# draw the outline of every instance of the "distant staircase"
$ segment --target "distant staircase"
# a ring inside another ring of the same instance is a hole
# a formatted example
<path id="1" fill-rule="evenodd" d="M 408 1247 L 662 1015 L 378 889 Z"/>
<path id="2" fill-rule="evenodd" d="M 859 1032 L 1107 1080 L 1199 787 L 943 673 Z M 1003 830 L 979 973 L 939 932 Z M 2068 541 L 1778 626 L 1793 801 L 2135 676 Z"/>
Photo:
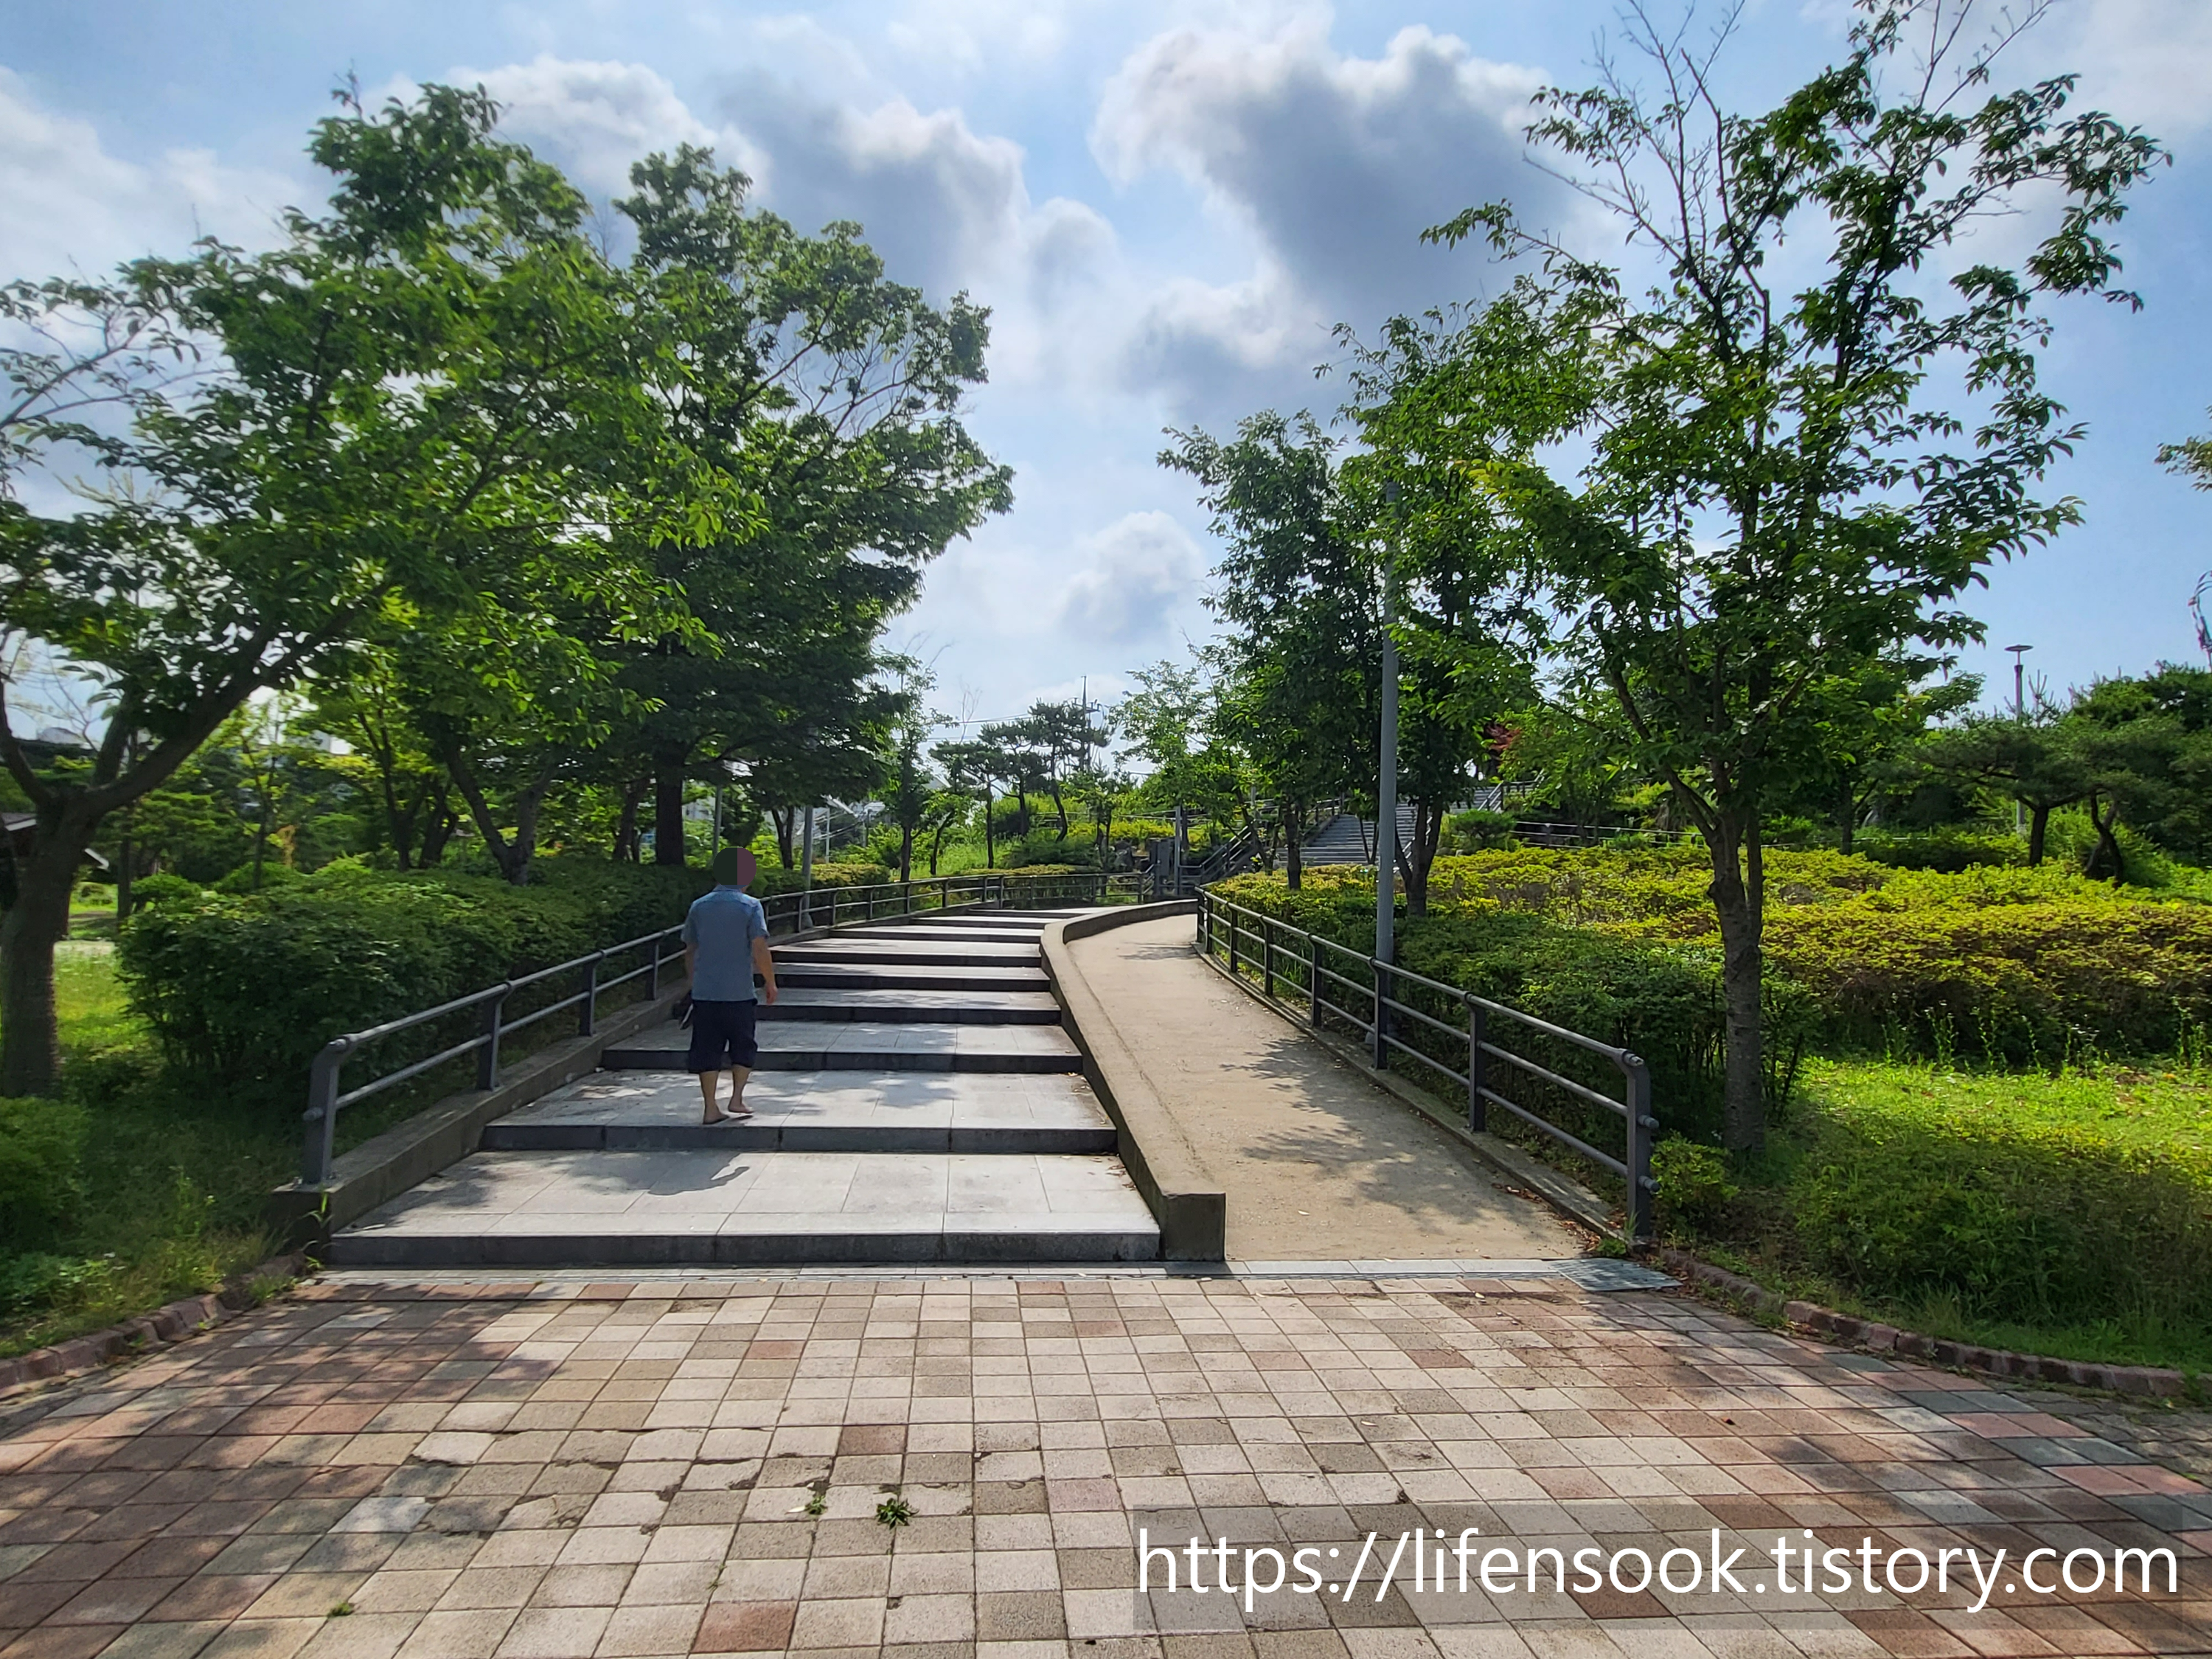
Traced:
<path id="1" fill-rule="evenodd" d="M 1300 845 L 1301 862 L 1307 866 L 1337 865 L 1374 865 L 1376 821 L 1364 820 L 1351 813 L 1340 813 L 1324 823 Z M 1409 805 L 1401 805 L 1396 811 L 1401 846 L 1409 845 L 1415 832 L 1414 811 Z"/>

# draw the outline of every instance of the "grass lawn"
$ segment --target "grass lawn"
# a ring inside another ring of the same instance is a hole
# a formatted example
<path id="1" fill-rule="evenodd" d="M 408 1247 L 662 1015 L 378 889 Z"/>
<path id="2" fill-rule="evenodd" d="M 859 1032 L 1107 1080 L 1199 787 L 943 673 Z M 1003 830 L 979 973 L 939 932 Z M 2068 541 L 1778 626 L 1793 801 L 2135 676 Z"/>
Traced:
<path id="1" fill-rule="evenodd" d="M 2166 1365 L 2192 1372 L 2212 1372 L 2212 1328 L 2168 1316 L 2119 1289 L 2133 1263 L 2106 1258 L 2114 1288 L 2111 1314 L 2096 1319 L 2035 1322 L 1994 1316 L 1966 1290 L 1929 1287 L 1877 1297 L 1854 1292 L 1814 1263 L 1800 1232 L 1807 1176 L 1832 1129 L 1848 1121 L 1861 1146 L 1893 1137 L 1904 1148 L 1930 1125 L 1970 1146 L 2030 1145 L 2052 1149 L 2054 1174 L 2063 1176 L 2071 1153 L 2100 1161 L 2128 1180 L 2178 1179 L 2194 1194 L 2198 1218 L 2212 1209 L 2212 1068 L 2106 1066 L 2093 1075 L 1976 1072 L 1870 1060 L 1809 1060 L 1785 1128 L 1775 1136 L 1767 1155 L 1741 1170 L 1742 1191 L 1725 1224 L 1692 1242 L 1700 1252 L 1789 1293 L 1933 1335 L 2002 1348 L 2094 1361 Z M 2030 1219 L 2027 1233 L 2095 1220 L 2069 1195 Z M 2165 1241 L 2177 1252 L 2202 1246 L 2177 1235 Z M 1870 1233 L 1881 1225 L 1878 1209 L 1864 1224 Z"/>

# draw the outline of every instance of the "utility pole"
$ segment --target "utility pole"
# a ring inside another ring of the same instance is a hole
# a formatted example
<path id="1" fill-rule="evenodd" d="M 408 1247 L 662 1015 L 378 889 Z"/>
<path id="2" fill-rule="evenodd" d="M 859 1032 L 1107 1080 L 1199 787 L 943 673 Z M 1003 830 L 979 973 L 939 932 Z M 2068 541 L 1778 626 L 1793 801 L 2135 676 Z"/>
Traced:
<path id="1" fill-rule="evenodd" d="M 2003 648 L 2014 656 L 2015 690 L 2015 719 L 2025 724 L 2024 677 L 2024 653 L 2033 647 L 2030 645 L 2016 644 Z M 2015 799 L 2015 836 L 2024 833 L 2024 803 Z"/>
<path id="2" fill-rule="evenodd" d="M 1395 885 L 1397 849 L 1398 660 L 1393 632 L 1395 608 L 1395 550 L 1386 538 L 1381 658 L 1381 703 L 1375 933 L 1375 957 L 1381 964 L 1395 963 Z M 1374 1058 L 1377 1069 L 1389 1069 L 1389 1021 L 1383 1000 L 1390 989 L 1387 966 L 1376 969 Z M 1395 507 L 1400 491 L 1395 479 L 1384 484 L 1385 504 Z"/>

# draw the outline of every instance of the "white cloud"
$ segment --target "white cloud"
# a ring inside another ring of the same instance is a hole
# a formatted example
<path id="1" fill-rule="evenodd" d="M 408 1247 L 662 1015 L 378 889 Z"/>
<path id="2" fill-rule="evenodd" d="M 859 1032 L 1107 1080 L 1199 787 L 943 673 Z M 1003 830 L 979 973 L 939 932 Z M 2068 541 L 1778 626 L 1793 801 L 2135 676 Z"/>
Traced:
<path id="1" fill-rule="evenodd" d="M 1082 542 L 1080 553 L 1087 566 L 1069 581 L 1060 599 L 1060 625 L 1069 635 L 1084 645 L 1127 647 L 1164 636 L 1176 611 L 1194 596 L 1204 561 L 1194 541 L 1177 521 L 1162 511 L 1130 513 Z"/>
<path id="2" fill-rule="evenodd" d="M 2212 6 L 2202 0 L 2087 0 L 2062 10 L 2024 44 L 2038 72 L 2081 71 L 2076 106 L 2104 108 L 2128 124 L 2144 126 L 2154 136 L 2169 140 L 2193 134 L 2212 118 L 2204 88 L 2212 82 Z"/>
<path id="3" fill-rule="evenodd" d="M 484 86 L 501 108 L 501 130 L 556 162 L 585 191 L 603 198 L 628 191 L 629 165 L 651 152 L 670 150 L 684 143 L 715 149 L 721 162 L 753 172 L 760 161 L 737 132 L 715 128 L 696 115 L 665 78 L 645 65 L 622 62 L 569 60 L 542 54 L 530 63 L 483 70 L 455 67 L 447 76 L 453 84 Z"/>
<path id="4" fill-rule="evenodd" d="M 1326 15 L 1293 17 L 1270 33 L 1181 29 L 1157 35 L 1129 56 L 1107 86 L 1091 132 L 1092 150 L 1109 175 L 1126 184 L 1154 169 L 1173 169 L 1199 186 L 1215 212 L 1246 224 L 1314 311 L 1365 325 L 1388 310 L 1426 306 L 1445 297 L 1453 267 L 1446 256 L 1419 243 L 1419 232 L 1467 206 L 1506 196 L 1538 207 L 1556 198 L 1557 185 L 1524 163 L 1520 133 L 1540 72 L 1478 58 L 1463 40 L 1417 26 L 1401 30 L 1375 60 L 1342 55 L 1329 42 Z"/>
<path id="5" fill-rule="evenodd" d="M 211 234 L 250 246 L 267 246 L 278 239 L 277 215 L 287 204 L 305 204 L 311 194 L 300 179 L 273 173 L 227 167 L 205 149 L 173 149 L 143 164 L 110 155 L 92 124 L 46 109 L 21 76 L 0 67 L 0 247 L 6 250 L 6 276 L 37 277 L 73 270 L 95 275 L 124 260 L 151 253 L 181 255 L 198 235 Z"/>

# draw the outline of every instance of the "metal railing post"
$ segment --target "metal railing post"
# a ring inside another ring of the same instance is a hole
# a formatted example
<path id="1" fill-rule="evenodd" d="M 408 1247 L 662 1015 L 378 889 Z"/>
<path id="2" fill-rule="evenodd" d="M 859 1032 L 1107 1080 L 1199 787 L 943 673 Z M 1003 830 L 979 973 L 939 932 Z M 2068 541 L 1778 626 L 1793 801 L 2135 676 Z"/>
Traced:
<path id="1" fill-rule="evenodd" d="M 1654 1232 L 1654 1187 L 1650 1173 L 1654 1133 L 1659 1125 L 1651 1112 L 1650 1071 L 1645 1060 L 1633 1053 L 1623 1053 L 1620 1061 L 1626 1081 L 1627 1164 L 1625 1241 L 1632 1245 L 1650 1241 Z"/>
<path id="2" fill-rule="evenodd" d="M 499 1050 L 504 1002 L 510 987 L 503 984 L 488 1001 L 483 1030 L 483 1042 L 478 1051 L 477 1089 L 489 1091 L 496 1086 L 499 1071 Z"/>
<path id="3" fill-rule="evenodd" d="M 1310 1023 L 1316 1031 L 1321 1030 L 1323 1007 L 1322 981 L 1318 939 L 1312 933 L 1301 933 L 1306 941 L 1308 973 L 1309 1012 Z"/>
<path id="4" fill-rule="evenodd" d="M 578 1035 L 586 1036 L 594 1035 L 599 967 L 605 953 L 596 953 L 586 961 L 581 970 L 580 1001 L 578 1024 Z"/>
<path id="5" fill-rule="evenodd" d="M 1236 914 L 1232 910 L 1227 916 L 1227 969 L 1233 978 L 1239 972 L 1240 923 Z"/>
<path id="6" fill-rule="evenodd" d="M 1471 1132 L 1481 1133 L 1486 1129 L 1488 1107 L 1483 1093 L 1486 1084 L 1484 1044 L 1486 1040 L 1487 1011 L 1470 999 L 1466 1005 L 1468 1018 L 1468 1125 Z"/>
<path id="7" fill-rule="evenodd" d="M 1374 1064 L 1378 1071 L 1389 1070 L 1388 1005 L 1390 969 L 1378 958 L 1370 957 L 1374 977 L 1374 1011 L 1373 1039 Z"/>
<path id="8" fill-rule="evenodd" d="M 307 1127 L 301 1167 L 303 1184 L 319 1186 L 328 1181 L 332 1158 L 341 1070 L 351 1044 L 345 1037 L 331 1039 L 317 1054 L 311 1064 L 308 1109 L 305 1115 Z"/>
<path id="9" fill-rule="evenodd" d="M 646 946 L 648 957 L 648 1000 L 657 998 L 659 988 L 660 938 L 657 935 L 648 940 Z"/>
<path id="10" fill-rule="evenodd" d="M 1263 917 L 1260 929 L 1261 951 L 1261 976 L 1263 994 L 1273 998 L 1274 975 L 1273 920 Z"/>

